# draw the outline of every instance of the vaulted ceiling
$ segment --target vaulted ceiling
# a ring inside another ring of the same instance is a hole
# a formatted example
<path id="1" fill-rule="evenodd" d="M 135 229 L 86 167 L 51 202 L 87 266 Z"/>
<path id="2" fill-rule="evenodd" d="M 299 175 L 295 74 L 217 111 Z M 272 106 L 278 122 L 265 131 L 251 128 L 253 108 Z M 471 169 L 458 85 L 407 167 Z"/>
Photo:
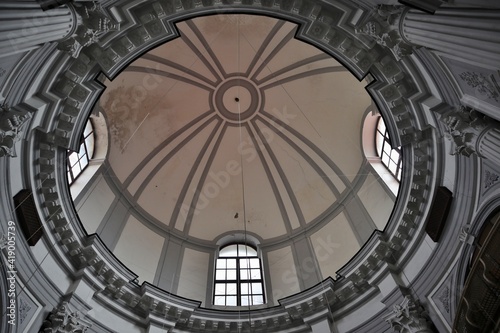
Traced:
<path id="1" fill-rule="evenodd" d="M 109 132 L 108 173 L 123 202 L 128 201 L 131 215 L 127 223 L 141 224 L 162 237 L 151 234 L 147 242 L 155 254 L 162 247 L 163 239 L 170 235 L 191 243 L 215 248 L 217 241 L 227 235 L 250 235 L 263 246 L 283 246 L 294 237 L 325 234 L 339 236 L 335 261 L 330 260 L 323 277 L 330 276 L 356 253 L 374 230 L 384 228 L 393 206 L 393 199 L 384 190 L 364 155 L 362 129 L 366 115 L 373 110 L 373 103 L 365 88 L 367 81 L 359 81 L 341 64 L 319 49 L 296 38 L 298 25 L 271 17 L 252 15 L 214 15 L 195 18 L 176 24 L 180 37 L 150 50 L 127 67 L 113 80 L 104 82 L 107 87 L 96 108 L 105 115 Z M 144 241 L 127 235 L 138 227 L 129 226 L 118 242 L 116 255 L 133 268 L 144 266 L 132 259 L 131 253 L 143 253 Z M 150 267 L 146 279 L 151 281 L 155 268 Z"/>

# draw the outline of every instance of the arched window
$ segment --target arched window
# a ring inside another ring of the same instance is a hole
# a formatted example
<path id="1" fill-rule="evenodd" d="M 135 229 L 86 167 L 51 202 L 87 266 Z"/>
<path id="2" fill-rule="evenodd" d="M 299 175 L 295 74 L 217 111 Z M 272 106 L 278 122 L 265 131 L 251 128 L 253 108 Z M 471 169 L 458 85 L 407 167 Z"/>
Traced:
<path id="1" fill-rule="evenodd" d="M 376 140 L 376 146 L 378 155 L 384 165 L 399 182 L 401 180 L 402 160 L 401 150 L 399 148 L 390 146 L 390 142 L 389 135 L 384 122 L 380 116 L 377 123 Z"/>
<path id="2" fill-rule="evenodd" d="M 79 152 L 74 152 L 68 151 L 67 161 L 67 165 L 68 183 L 71 185 L 82 172 L 89 164 L 90 159 L 93 157 L 94 149 L 94 133 L 92 125 L 88 119 L 80 142 Z"/>
<path id="3" fill-rule="evenodd" d="M 218 258 L 216 262 L 214 297 L 214 305 L 231 306 L 244 306 L 264 304 L 264 290 L 260 258 L 258 257 L 257 250 L 250 246 L 242 244 L 233 244 L 220 249 Z"/>

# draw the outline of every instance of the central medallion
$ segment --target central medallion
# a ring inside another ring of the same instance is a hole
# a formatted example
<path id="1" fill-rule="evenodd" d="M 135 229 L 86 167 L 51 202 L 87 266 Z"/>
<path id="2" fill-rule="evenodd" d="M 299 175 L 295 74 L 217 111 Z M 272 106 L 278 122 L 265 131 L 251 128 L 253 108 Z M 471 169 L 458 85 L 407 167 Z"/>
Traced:
<path id="1" fill-rule="evenodd" d="M 254 116 L 261 106 L 261 96 L 257 88 L 252 81 L 242 77 L 232 77 L 218 86 L 214 94 L 213 103 L 216 110 L 227 120 L 234 123 L 240 123 L 249 119 Z"/>

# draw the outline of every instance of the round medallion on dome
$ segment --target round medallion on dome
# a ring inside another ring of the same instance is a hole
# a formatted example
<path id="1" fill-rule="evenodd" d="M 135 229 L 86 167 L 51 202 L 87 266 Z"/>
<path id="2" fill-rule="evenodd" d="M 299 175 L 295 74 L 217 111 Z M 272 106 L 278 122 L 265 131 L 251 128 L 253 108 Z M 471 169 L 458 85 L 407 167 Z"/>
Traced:
<path id="1" fill-rule="evenodd" d="M 225 81 L 216 88 L 213 100 L 213 106 L 226 120 L 237 123 L 245 121 L 254 116 L 259 109 L 261 104 L 261 97 L 259 91 L 253 83 L 244 77 L 233 77 Z"/>

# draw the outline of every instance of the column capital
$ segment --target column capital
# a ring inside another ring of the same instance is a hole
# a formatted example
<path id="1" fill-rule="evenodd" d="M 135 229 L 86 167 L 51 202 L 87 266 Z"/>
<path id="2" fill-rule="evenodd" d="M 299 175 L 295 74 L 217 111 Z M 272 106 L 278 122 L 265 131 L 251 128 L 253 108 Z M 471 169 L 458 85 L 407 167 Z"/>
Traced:
<path id="1" fill-rule="evenodd" d="M 31 117 L 27 114 L 13 111 L 6 105 L 2 105 L 4 106 L 0 106 L 0 158 L 4 156 L 16 157 L 15 147 L 15 143 L 20 139 L 20 134 L 23 126 L 27 121 Z"/>
<path id="2" fill-rule="evenodd" d="M 392 312 L 385 316 L 385 320 L 389 323 L 395 332 L 404 333 L 432 333 L 429 323 L 425 317 L 425 312 L 419 302 L 414 300 L 412 296 L 406 295 L 401 303 L 393 306 Z"/>
<path id="3" fill-rule="evenodd" d="M 408 8 L 404 6 L 390 5 L 378 5 L 370 14 L 368 18 L 361 24 L 361 28 L 356 28 L 355 31 L 358 34 L 365 35 L 373 38 L 375 42 L 385 48 L 389 49 L 394 56 L 398 60 L 405 56 L 412 54 L 414 46 L 404 39 L 402 32 L 401 34 L 400 24 L 402 16 L 408 11 Z"/>
<path id="4" fill-rule="evenodd" d="M 98 42 L 101 37 L 110 31 L 114 31 L 119 29 L 119 24 L 114 21 L 103 9 L 99 2 L 94 1 L 92 2 L 73 3 L 73 7 L 78 18 L 78 25 L 74 34 L 68 38 L 59 42 L 58 48 L 69 53 L 72 58 L 77 58 L 83 48 L 90 45 Z"/>
<path id="5" fill-rule="evenodd" d="M 490 126 L 492 121 L 482 114 L 472 108 L 461 105 L 453 107 L 443 113 L 438 113 L 438 118 L 445 128 L 445 136 L 454 144 L 451 152 L 452 155 L 460 154 L 465 156 L 469 156 L 477 152 L 477 146 L 480 135 Z"/>
<path id="6" fill-rule="evenodd" d="M 60 305 L 56 307 L 52 310 L 47 318 L 43 323 L 42 327 L 41 332 L 46 333 L 67 333 L 86 332 L 91 325 L 81 317 L 81 313 L 78 311 L 70 311 L 69 305 L 67 301 L 63 301 Z"/>

